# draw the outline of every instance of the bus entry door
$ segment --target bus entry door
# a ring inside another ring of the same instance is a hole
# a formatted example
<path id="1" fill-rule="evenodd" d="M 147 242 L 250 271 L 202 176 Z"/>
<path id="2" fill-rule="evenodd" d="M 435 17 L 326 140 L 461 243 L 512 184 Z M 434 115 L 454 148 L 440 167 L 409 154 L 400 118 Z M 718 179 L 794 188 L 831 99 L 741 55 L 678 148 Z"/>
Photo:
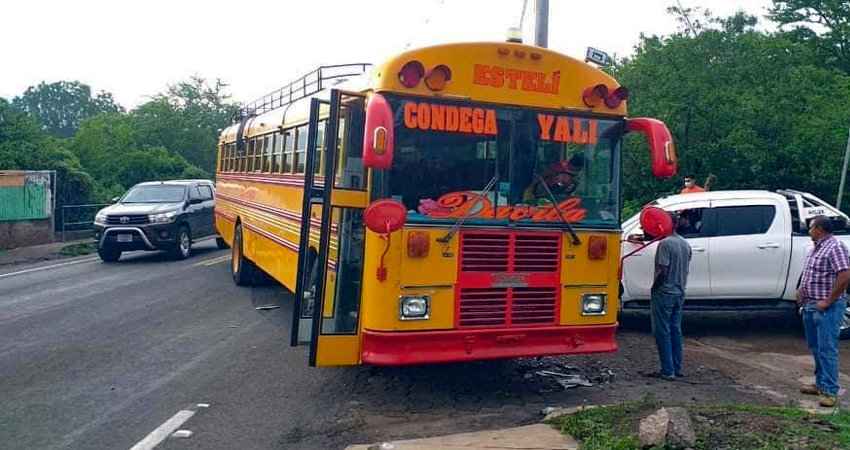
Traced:
<path id="1" fill-rule="evenodd" d="M 304 196 L 302 206 L 301 233 L 295 303 L 293 310 L 291 345 L 310 343 L 309 365 L 314 366 L 356 365 L 360 363 L 360 322 L 361 288 L 365 237 L 364 210 L 368 203 L 366 176 L 362 163 L 363 136 L 365 125 L 365 94 L 331 90 L 330 101 L 312 99 L 306 156 Z"/>

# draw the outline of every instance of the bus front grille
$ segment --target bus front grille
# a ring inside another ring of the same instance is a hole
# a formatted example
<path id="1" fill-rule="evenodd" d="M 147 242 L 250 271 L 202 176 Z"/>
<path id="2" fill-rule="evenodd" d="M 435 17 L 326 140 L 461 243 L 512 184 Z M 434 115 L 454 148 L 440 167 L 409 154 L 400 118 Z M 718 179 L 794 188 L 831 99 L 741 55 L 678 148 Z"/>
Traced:
<path id="1" fill-rule="evenodd" d="M 460 326 L 491 326 L 506 325 L 507 321 L 508 293 L 508 288 L 467 288 L 460 291 L 460 309 L 459 318 Z"/>
<path id="2" fill-rule="evenodd" d="M 556 324 L 557 300 L 557 287 L 535 287 L 533 288 L 464 288 L 460 290 L 459 317 L 459 326 L 464 327 L 491 326 L 519 326 L 549 324 Z"/>
<path id="3" fill-rule="evenodd" d="M 557 234 L 525 233 L 464 233 L 461 237 L 461 272 L 536 272 L 553 273 L 558 271 L 561 237 Z"/>
<path id="4" fill-rule="evenodd" d="M 561 234 L 557 233 L 473 231 L 461 233 L 459 261 L 457 303 L 457 323 L 459 327 L 538 326 L 557 324 L 560 312 L 560 268 Z"/>

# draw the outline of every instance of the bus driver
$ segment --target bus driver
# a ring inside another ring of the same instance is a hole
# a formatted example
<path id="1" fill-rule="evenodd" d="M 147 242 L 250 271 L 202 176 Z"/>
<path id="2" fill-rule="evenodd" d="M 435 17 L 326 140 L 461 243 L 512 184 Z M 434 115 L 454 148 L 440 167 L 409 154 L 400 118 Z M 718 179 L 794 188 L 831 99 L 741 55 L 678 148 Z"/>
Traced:
<path id="1" fill-rule="evenodd" d="M 556 199 L 560 200 L 569 195 L 574 191 L 577 186 L 576 178 L 584 166 L 584 160 L 583 155 L 579 153 L 570 158 L 568 163 L 562 160 L 554 163 L 543 173 L 542 177 L 535 177 L 528 188 L 523 193 L 523 203 L 538 205 L 550 202 L 549 195 L 541 182 L 541 179 L 549 189 Z"/>

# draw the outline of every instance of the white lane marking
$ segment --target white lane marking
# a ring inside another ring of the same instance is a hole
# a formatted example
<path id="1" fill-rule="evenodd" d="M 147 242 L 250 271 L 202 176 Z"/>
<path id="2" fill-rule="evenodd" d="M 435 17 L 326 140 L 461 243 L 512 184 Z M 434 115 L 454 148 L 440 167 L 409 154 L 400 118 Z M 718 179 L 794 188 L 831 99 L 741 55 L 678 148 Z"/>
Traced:
<path id="1" fill-rule="evenodd" d="M 82 260 L 63 263 L 40 267 L 10 273 L 0 274 L 0 278 L 1 278 L 33 272 L 43 270 L 59 267 L 77 264 L 95 261 L 100 259 L 96 257 Z"/>
<path id="2" fill-rule="evenodd" d="M 192 417 L 197 412 L 194 410 L 181 410 L 153 431 L 142 440 L 133 446 L 130 450 L 151 450 L 173 433 L 184 423 Z M 195 408 L 207 408 L 210 404 L 197 404 Z"/>

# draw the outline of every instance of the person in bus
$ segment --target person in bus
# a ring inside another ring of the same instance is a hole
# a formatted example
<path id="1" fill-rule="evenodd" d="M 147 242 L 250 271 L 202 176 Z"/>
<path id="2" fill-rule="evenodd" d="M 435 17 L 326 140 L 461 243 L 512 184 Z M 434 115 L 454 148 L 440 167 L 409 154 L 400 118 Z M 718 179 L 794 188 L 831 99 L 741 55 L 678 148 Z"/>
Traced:
<path id="1" fill-rule="evenodd" d="M 556 199 L 560 199 L 571 194 L 577 188 L 577 178 L 584 165 L 584 161 L 583 154 L 579 153 L 570 158 L 569 163 L 562 160 L 554 163 L 543 173 L 541 177 L 535 177 L 527 189 L 523 192 L 523 202 L 525 203 L 538 205 L 542 203 L 550 202 L 549 195 L 543 184 L 544 182 Z"/>

